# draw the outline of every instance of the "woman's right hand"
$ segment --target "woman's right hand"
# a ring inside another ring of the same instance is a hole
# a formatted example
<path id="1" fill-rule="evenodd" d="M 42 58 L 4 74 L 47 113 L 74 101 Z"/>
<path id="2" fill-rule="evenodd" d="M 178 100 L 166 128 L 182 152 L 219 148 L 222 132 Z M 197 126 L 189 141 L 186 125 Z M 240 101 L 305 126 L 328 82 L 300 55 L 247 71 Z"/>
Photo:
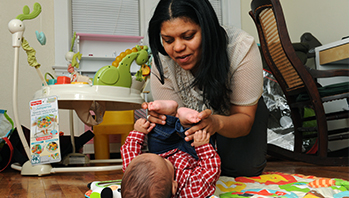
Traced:
<path id="1" fill-rule="evenodd" d="M 212 115 L 212 111 L 209 109 L 205 109 L 205 110 L 199 113 L 198 116 L 198 117 L 201 121 L 195 125 L 193 126 L 185 132 L 186 137 L 185 138 L 186 141 L 190 141 L 193 140 L 195 132 L 199 130 L 201 130 L 207 133 L 211 136 L 220 128 L 219 125 L 219 120 L 217 120 L 217 118 Z"/>
<path id="2" fill-rule="evenodd" d="M 159 124 L 163 125 L 166 124 L 166 116 L 164 114 L 160 114 L 155 111 L 152 111 L 148 110 L 148 115 L 147 120 L 152 123 Z M 144 109 L 148 109 L 148 104 L 147 102 L 143 102 L 141 106 Z"/>

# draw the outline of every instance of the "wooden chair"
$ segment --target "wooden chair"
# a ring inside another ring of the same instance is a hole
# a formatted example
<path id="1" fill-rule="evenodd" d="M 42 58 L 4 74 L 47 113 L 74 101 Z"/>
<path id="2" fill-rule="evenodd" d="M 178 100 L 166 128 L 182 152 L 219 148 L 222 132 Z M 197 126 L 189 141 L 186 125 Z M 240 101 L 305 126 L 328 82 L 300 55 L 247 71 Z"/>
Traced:
<path id="1" fill-rule="evenodd" d="M 274 145 L 268 145 L 268 155 L 322 165 L 349 165 L 349 160 L 348 156 L 332 157 L 328 150 L 328 141 L 348 138 L 348 127 L 332 130 L 328 130 L 327 121 L 341 119 L 347 119 L 349 112 L 344 110 L 339 112 L 325 113 L 323 103 L 335 100 L 344 99 L 348 100 L 349 94 L 348 92 L 349 86 L 348 82 L 329 86 L 338 87 L 335 89 L 331 88 L 327 90 L 328 86 L 322 87 L 317 83 L 317 78 L 321 78 L 339 76 L 349 76 L 349 69 L 333 70 L 317 70 L 308 68 L 299 60 L 291 43 L 288 33 L 281 5 L 279 0 L 252 0 L 250 15 L 252 17 L 257 28 L 263 55 L 270 69 L 283 91 L 290 109 L 294 128 L 295 141 L 294 146 L 294 151 L 287 150 Z M 316 143 L 315 154 L 307 154 L 302 151 L 303 138 L 317 137 Z M 305 107 L 314 109 L 315 116 L 304 118 L 303 111 Z M 317 127 L 303 127 L 303 122 L 312 120 L 316 120 Z M 304 132 L 317 132 L 310 135 L 305 135 Z"/>

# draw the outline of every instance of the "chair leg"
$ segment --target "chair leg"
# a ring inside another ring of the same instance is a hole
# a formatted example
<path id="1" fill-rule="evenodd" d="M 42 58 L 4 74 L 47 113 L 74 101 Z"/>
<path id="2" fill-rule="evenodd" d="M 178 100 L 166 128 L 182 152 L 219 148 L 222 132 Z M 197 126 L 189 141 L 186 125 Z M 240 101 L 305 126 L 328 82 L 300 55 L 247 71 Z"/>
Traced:
<path id="1" fill-rule="evenodd" d="M 298 153 L 302 153 L 303 137 L 303 136 L 302 132 L 298 131 L 298 128 L 302 126 L 302 123 L 298 122 L 296 122 L 294 121 L 301 120 L 301 115 L 298 108 L 295 109 L 291 109 L 291 116 L 293 121 L 294 129 L 294 138 L 295 136 L 294 143 L 294 152 Z"/>
<path id="2" fill-rule="evenodd" d="M 101 134 L 96 134 L 94 137 L 94 145 L 95 159 L 110 159 L 109 142 L 109 135 Z"/>

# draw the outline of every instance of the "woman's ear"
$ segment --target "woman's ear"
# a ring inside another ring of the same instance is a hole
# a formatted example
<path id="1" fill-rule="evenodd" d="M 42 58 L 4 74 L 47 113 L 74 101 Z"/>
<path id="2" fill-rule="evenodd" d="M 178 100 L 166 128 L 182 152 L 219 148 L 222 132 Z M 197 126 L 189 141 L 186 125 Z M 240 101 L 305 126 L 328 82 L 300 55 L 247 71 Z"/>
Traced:
<path id="1" fill-rule="evenodd" d="M 177 191 L 178 185 L 177 181 L 173 180 L 175 181 L 172 181 L 172 195 L 175 195 Z"/>

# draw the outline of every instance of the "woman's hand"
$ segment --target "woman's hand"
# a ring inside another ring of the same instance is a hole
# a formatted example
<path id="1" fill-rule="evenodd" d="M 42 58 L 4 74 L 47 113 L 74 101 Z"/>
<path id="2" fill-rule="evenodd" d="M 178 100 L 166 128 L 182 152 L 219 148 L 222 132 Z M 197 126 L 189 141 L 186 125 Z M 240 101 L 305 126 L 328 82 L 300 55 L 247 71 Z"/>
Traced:
<path id="1" fill-rule="evenodd" d="M 258 103 L 250 106 L 244 106 L 232 105 L 230 109 L 230 115 L 229 116 L 214 114 L 216 115 L 211 115 L 211 110 L 205 110 L 199 113 L 199 117 L 202 121 L 197 124 L 198 125 L 193 126 L 185 132 L 186 136 L 185 140 L 189 141 L 193 139 L 193 134 L 198 130 L 203 130 L 212 135 L 216 132 L 225 137 L 230 138 L 235 138 L 244 136 L 248 135 L 252 127 L 255 118 L 255 114 L 257 107 Z"/>
<path id="2" fill-rule="evenodd" d="M 160 114 L 155 111 L 150 111 L 148 110 L 148 115 L 147 120 L 152 123 L 159 124 L 163 125 L 166 124 L 166 116 L 164 114 Z M 141 106 L 144 109 L 148 109 L 148 103 L 147 102 L 143 102 Z"/>
<path id="3" fill-rule="evenodd" d="M 205 132 L 210 134 L 211 137 L 215 132 L 219 130 L 219 120 L 215 118 L 210 109 L 203 110 L 205 111 L 200 112 L 198 116 L 201 120 L 200 122 L 186 131 L 185 134 L 186 135 L 185 140 L 188 141 L 193 140 L 194 136 L 194 133 L 199 130 L 203 130 Z"/>

